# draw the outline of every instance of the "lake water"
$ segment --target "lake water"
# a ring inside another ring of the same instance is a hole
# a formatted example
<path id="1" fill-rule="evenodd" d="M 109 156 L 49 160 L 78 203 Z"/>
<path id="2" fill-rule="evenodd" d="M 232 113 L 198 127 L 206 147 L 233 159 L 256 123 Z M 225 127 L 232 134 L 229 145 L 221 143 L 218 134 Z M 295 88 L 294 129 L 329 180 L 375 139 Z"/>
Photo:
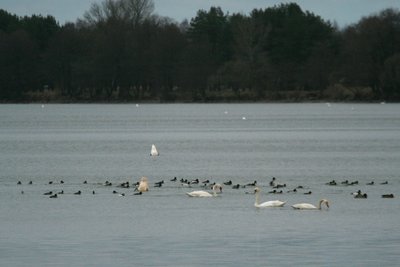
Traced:
<path id="1" fill-rule="evenodd" d="M 0 105 L 0 266 L 297 266 L 400 266 L 400 250 L 400 104 L 313 104 L 152 104 L 130 105 Z M 222 183 L 232 179 L 233 184 L 247 184 L 256 180 L 262 191 L 261 201 L 277 199 L 286 200 L 287 204 L 283 208 L 255 209 L 253 187 L 235 189 L 225 184 L 221 196 L 210 198 L 189 198 L 184 192 L 201 189 L 198 184 L 186 189 L 178 182 L 169 181 L 174 177 L 191 180 L 196 179 Z M 132 188 L 125 189 L 114 186 L 125 181 L 135 182 L 147 175 L 151 190 L 138 197 Z M 323 197 L 330 201 L 330 210 L 304 211 L 292 210 L 291 205 L 302 202 L 317 203 Z M 287 185 L 281 194 L 269 194 L 271 177 Z M 151 145 L 155 143 L 161 155 L 155 159 L 149 156 Z M 368 199 L 354 199 L 351 194 L 358 190 L 367 193 Z M 43 194 L 48 191 L 58 192 L 62 190 L 64 194 L 53 200 Z M 358 181 L 358 185 L 348 186 L 340 185 L 343 180 Z M 383 199 L 381 194 L 395 194 L 394 199 Z M 152 185 L 161 180 L 166 181 L 160 189 Z M 286 193 L 300 185 L 304 187 L 295 193 Z M 337 180 L 338 186 L 325 185 L 332 180 Z M 112 187 L 102 186 L 105 180 L 113 183 Z M 114 190 L 125 193 L 124 197 L 113 194 Z M 78 190 L 82 190 L 82 195 L 73 195 Z M 375 185 L 365 185 L 373 180 Z"/>

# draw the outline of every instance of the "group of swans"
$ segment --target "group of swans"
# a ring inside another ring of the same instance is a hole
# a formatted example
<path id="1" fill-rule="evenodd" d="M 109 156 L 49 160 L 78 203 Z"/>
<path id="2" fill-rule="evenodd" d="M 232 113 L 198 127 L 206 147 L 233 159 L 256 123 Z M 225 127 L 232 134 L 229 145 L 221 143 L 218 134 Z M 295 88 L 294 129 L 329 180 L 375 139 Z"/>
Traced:
<path id="1" fill-rule="evenodd" d="M 259 195 L 261 190 L 257 187 L 256 187 L 254 191 L 255 195 L 255 202 L 254 206 L 258 208 L 277 207 L 283 207 L 286 203 L 286 201 L 275 200 L 269 201 L 264 202 L 260 204 L 259 201 Z M 321 199 L 317 207 L 311 204 L 307 203 L 300 203 L 292 205 L 292 208 L 302 210 L 321 210 L 322 208 L 322 204 L 325 204 L 327 208 L 329 208 L 329 204 L 328 200 L 324 199 Z"/>
<path id="2" fill-rule="evenodd" d="M 260 190 L 257 186 L 254 191 L 256 197 L 254 206 L 258 208 L 275 207 L 283 207 L 286 203 L 286 201 L 275 200 L 269 201 L 264 202 L 260 204 L 259 199 Z M 197 191 L 187 192 L 186 194 L 191 197 L 213 197 L 217 196 L 217 194 L 222 192 L 222 185 L 216 183 L 212 188 L 212 193 L 205 191 L 201 190 Z M 293 209 L 312 210 L 321 210 L 321 205 L 324 204 L 329 208 L 329 202 L 325 199 L 321 199 L 317 207 L 311 204 L 307 203 L 300 203 L 292 205 Z M 137 188 L 140 194 L 149 190 L 148 182 L 146 177 L 142 177 L 140 182 Z M 153 157 L 159 156 L 159 152 L 157 151 L 156 146 L 152 144 L 150 155 Z M 274 176 L 270 184 L 272 186 L 276 186 L 276 179 Z M 256 181 L 253 183 L 248 185 L 256 186 Z M 245 119 L 245 117 L 242 118 Z"/>
<path id="3" fill-rule="evenodd" d="M 256 208 L 279 207 L 283 207 L 286 203 L 286 201 L 275 200 L 263 202 L 264 203 L 259 203 L 259 199 L 261 190 L 256 186 L 254 190 L 255 196 L 255 201 L 254 205 Z M 189 192 L 185 193 L 190 197 L 215 197 L 219 195 L 217 194 L 222 192 L 222 184 L 215 184 L 212 188 L 212 193 L 205 191 L 201 190 Z M 329 202 L 325 199 L 321 199 L 317 207 L 311 204 L 307 203 L 301 203 L 292 205 L 293 209 L 310 210 L 321 210 L 322 204 L 325 204 L 328 209 L 329 207 Z M 137 191 L 141 194 L 149 190 L 148 181 L 147 177 L 142 177 L 137 187 Z"/>
<path id="4" fill-rule="evenodd" d="M 264 203 L 259 203 L 260 192 L 261 192 L 260 188 L 256 187 L 254 190 L 255 196 L 255 202 L 254 206 L 257 208 L 278 207 L 283 207 L 286 203 L 286 201 L 275 200 L 263 202 Z M 187 192 L 186 194 L 191 197 L 213 197 L 217 196 L 217 193 L 221 193 L 222 191 L 222 186 L 219 184 L 215 184 L 212 189 L 212 194 L 206 191 L 197 191 Z M 305 210 L 321 210 L 322 208 L 322 204 L 325 204 L 327 208 L 329 208 L 329 204 L 328 200 L 324 199 L 321 199 L 317 207 L 311 204 L 307 203 L 300 203 L 292 205 L 292 208 L 296 209 Z"/>

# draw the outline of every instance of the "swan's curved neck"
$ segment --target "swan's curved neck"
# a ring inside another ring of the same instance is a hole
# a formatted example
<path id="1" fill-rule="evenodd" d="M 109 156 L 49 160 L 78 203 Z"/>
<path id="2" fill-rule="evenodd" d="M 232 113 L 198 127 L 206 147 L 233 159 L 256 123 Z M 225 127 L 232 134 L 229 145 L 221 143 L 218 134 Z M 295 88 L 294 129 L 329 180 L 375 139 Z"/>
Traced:
<path id="1" fill-rule="evenodd" d="M 322 199 L 319 203 L 318 208 L 320 210 L 323 208 L 321 207 L 323 202 Z"/>

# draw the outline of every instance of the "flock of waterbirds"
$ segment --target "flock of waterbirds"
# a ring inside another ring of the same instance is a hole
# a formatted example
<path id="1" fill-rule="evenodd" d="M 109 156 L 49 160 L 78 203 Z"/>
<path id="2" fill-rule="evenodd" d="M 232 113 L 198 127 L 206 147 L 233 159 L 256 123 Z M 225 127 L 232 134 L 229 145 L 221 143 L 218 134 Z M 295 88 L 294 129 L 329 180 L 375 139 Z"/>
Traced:
<path id="1" fill-rule="evenodd" d="M 195 190 L 190 192 L 186 192 L 186 195 L 190 197 L 214 197 L 219 196 L 222 192 L 223 187 L 230 187 L 235 190 L 238 190 L 242 188 L 254 188 L 253 192 L 246 191 L 247 194 L 251 193 L 255 194 L 255 201 L 254 206 L 258 208 L 271 207 L 281 207 L 285 205 L 286 201 L 275 200 L 259 203 L 261 188 L 255 180 L 246 184 L 239 184 L 235 183 L 230 180 L 223 182 L 222 184 L 214 182 L 213 183 L 208 179 L 200 181 L 198 178 L 190 180 L 187 179 L 174 177 L 169 182 L 174 184 L 178 183 L 180 187 L 189 188 L 195 187 L 202 190 Z M 273 176 L 269 183 L 270 191 L 266 192 L 269 194 L 283 194 L 284 190 L 288 193 L 301 193 L 305 195 L 311 195 L 313 191 L 303 191 L 307 188 L 301 185 L 287 191 L 287 184 L 280 182 Z M 134 183 L 127 181 L 121 183 L 117 183 L 116 187 L 125 189 L 134 188 L 132 195 L 141 195 L 150 189 L 149 181 L 147 177 L 142 177 L 140 180 Z M 329 209 L 329 201 L 325 199 L 321 199 L 318 204 L 318 207 L 308 203 L 302 203 L 291 205 L 295 209 L 321 209 L 323 204 Z M 326 185 L 331 186 L 357 186 L 360 182 L 346 180 L 338 183 L 334 179 L 326 183 Z M 58 198 L 59 196 L 64 194 L 64 190 L 56 191 L 50 190 L 42 194 L 51 198 Z M 359 190 L 352 193 L 353 197 L 357 199 L 365 199 L 369 196 Z M 150 154 L 150 156 L 154 159 L 160 155 L 155 145 L 152 143 Z M 112 187 L 113 183 L 109 181 L 105 181 L 104 183 L 94 183 L 98 186 Z M 164 180 L 153 183 L 153 188 L 160 188 L 164 185 Z M 121 196 L 126 196 L 126 192 L 119 192 L 114 189 L 112 193 Z M 394 198 L 394 194 L 390 193 L 391 194 L 383 194 L 381 198 Z M 75 195 L 81 195 L 83 191 L 79 190 L 72 193 Z M 365 185 L 373 186 L 375 183 L 372 181 Z M 390 184 L 386 181 L 385 181 L 378 184 L 385 185 Z M 96 191 L 91 188 L 91 194 L 95 195 Z M 52 181 L 48 181 L 49 185 L 57 184 Z M 59 185 L 63 185 L 64 181 L 60 179 Z M 22 181 L 18 181 L 17 185 L 22 185 Z M 88 185 L 87 179 L 82 184 Z M 29 181 L 28 184 L 32 185 L 34 181 Z M 24 195 L 24 190 L 20 192 Z M 212 190 L 210 192 L 205 190 Z"/>
<path id="2" fill-rule="evenodd" d="M 190 197 L 211 197 L 220 196 L 224 187 L 233 189 L 252 188 L 252 190 L 245 190 L 245 194 L 255 194 L 255 202 L 254 206 L 258 208 L 275 207 L 281 207 L 285 205 L 286 201 L 275 200 L 259 203 L 259 200 L 262 186 L 258 185 L 256 180 L 245 184 L 238 184 L 229 180 L 222 183 L 211 182 L 209 179 L 201 180 L 197 178 L 191 180 L 174 177 L 168 181 L 170 186 L 186 188 L 188 192 L 190 188 L 198 189 L 185 194 Z M 109 187 L 113 188 L 112 193 L 119 196 L 134 195 L 140 195 L 151 190 L 151 188 L 161 188 L 165 184 L 164 180 L 158 181 L 151 184 L 147 177 L 142 177 L 139 181 L 132 183 L 128 181 L 115 184 L 109 181 L 94 184 L 97 188 L 102 187 Z M 311 196 L 312 192 L 307 190 L 305 186 L 297 186 L 289 190 L 287 184 L 278 182 L 276 178 L 272 176 L 267 194 L 298 193 Z M 295 209 L 322 209 L 323 204 L 329 209 L 329 201 L 325 199 L 321 199 L 317 206 L 307 203 L 302 203 L 291 205 Z M 326 183 L 327 186 L 356 186 L 360 184 L 357 180 L 351 182 L 347 180 L 339 182 L 332 180 Z M 89 185 L 86 179 L 81 183 L 87 186 L 80 190 L 68 193 L 70 194 L 77 195 L 83 194 L 82 190 L 86 193 L 96 194 L 95 188 L 88 189 Z M 43 193 L 43 195 L 52 198 L 57 198 L 64 193 L 64 189 L 58 190 L 51 189 Z M 368 198 L 368 194 L 359 190 L 352 193 L 352 196 L 357 199 L 364 199 Z M 63 179 L 57 182 L 49 180 L 48 185 L 62 187 L 65 183 Z M 380 185 L 389 185 L 388 181 L 376 183 L 372 181 L 365 184 L 369 186 Z M 394 194 L 390 193 L 388 194 L 383 194 L 381 198 L 394 198 Z M 117 192 L 118 188 L 123 188 L 125 192 Z M 33 181 L 29 181 L 27 185 L 34 185 Z M 22 185 L 22 181 L 18 181 L 16 185 Z M 130 192 L 125 189 L 134 189 Z M 20 194 L 24 194 L 23 190 Z"/>
<path id="3" fill-rule="evenodd" d="M 359 185 L 359 182 L 357 181 L 353 181 L 351 182 L 347 180 L 341 181 L 343 182 L 338 183 L 334 180 L 327 182 L 326 185 L 333 186 L 341 185 L 344 186 L 348 186 Z M 356 198 L 360 199 L 364 199 L 368 198 L 368 194 L 364 192 L 364 193 L 360 190 L 357 191 L 352 193 L 355 199 Z M 391 194 L 385 194 L 381 195 L 383 199 L 384 198 L 394 198 L 394 194 L 390 193 Z M 375 181 L 371 181 L 365 184 L 368 186 L 372 186 L 375 185 Z M 389 184 L 388 181 L 382 181 L 384 182 L 380 182 L 379 185 L 387 185 Z"/>

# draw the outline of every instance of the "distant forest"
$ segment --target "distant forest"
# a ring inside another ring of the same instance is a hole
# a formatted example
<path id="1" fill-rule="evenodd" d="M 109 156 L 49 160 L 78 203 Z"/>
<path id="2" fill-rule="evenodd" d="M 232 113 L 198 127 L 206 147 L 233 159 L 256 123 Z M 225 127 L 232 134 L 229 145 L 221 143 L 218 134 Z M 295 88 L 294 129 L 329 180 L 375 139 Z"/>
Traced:
<path id="1" fill-rule="evenodd" d="M 0 102 L 199 102 L 338 101 L 400 101 L 400 13 L 398 9 L 389 8 L 363 18 L 358 22 L 341 29 L 334 24 L 308 11 L 304 11 L 295 3 L 282 4 L 262 9 L 254 9 L 249 15 L 224 13 L 220 7 L 212 7 L 208 10 L 199 10 L 194 18 L 180 22 L 154 14 L 154 3 L 150 0 L 105 0 L 100 3 L 95 3 L 74 23 L 59 24 L 55 17 L 36 15 L 20 17 L 0 9 Z"/>

